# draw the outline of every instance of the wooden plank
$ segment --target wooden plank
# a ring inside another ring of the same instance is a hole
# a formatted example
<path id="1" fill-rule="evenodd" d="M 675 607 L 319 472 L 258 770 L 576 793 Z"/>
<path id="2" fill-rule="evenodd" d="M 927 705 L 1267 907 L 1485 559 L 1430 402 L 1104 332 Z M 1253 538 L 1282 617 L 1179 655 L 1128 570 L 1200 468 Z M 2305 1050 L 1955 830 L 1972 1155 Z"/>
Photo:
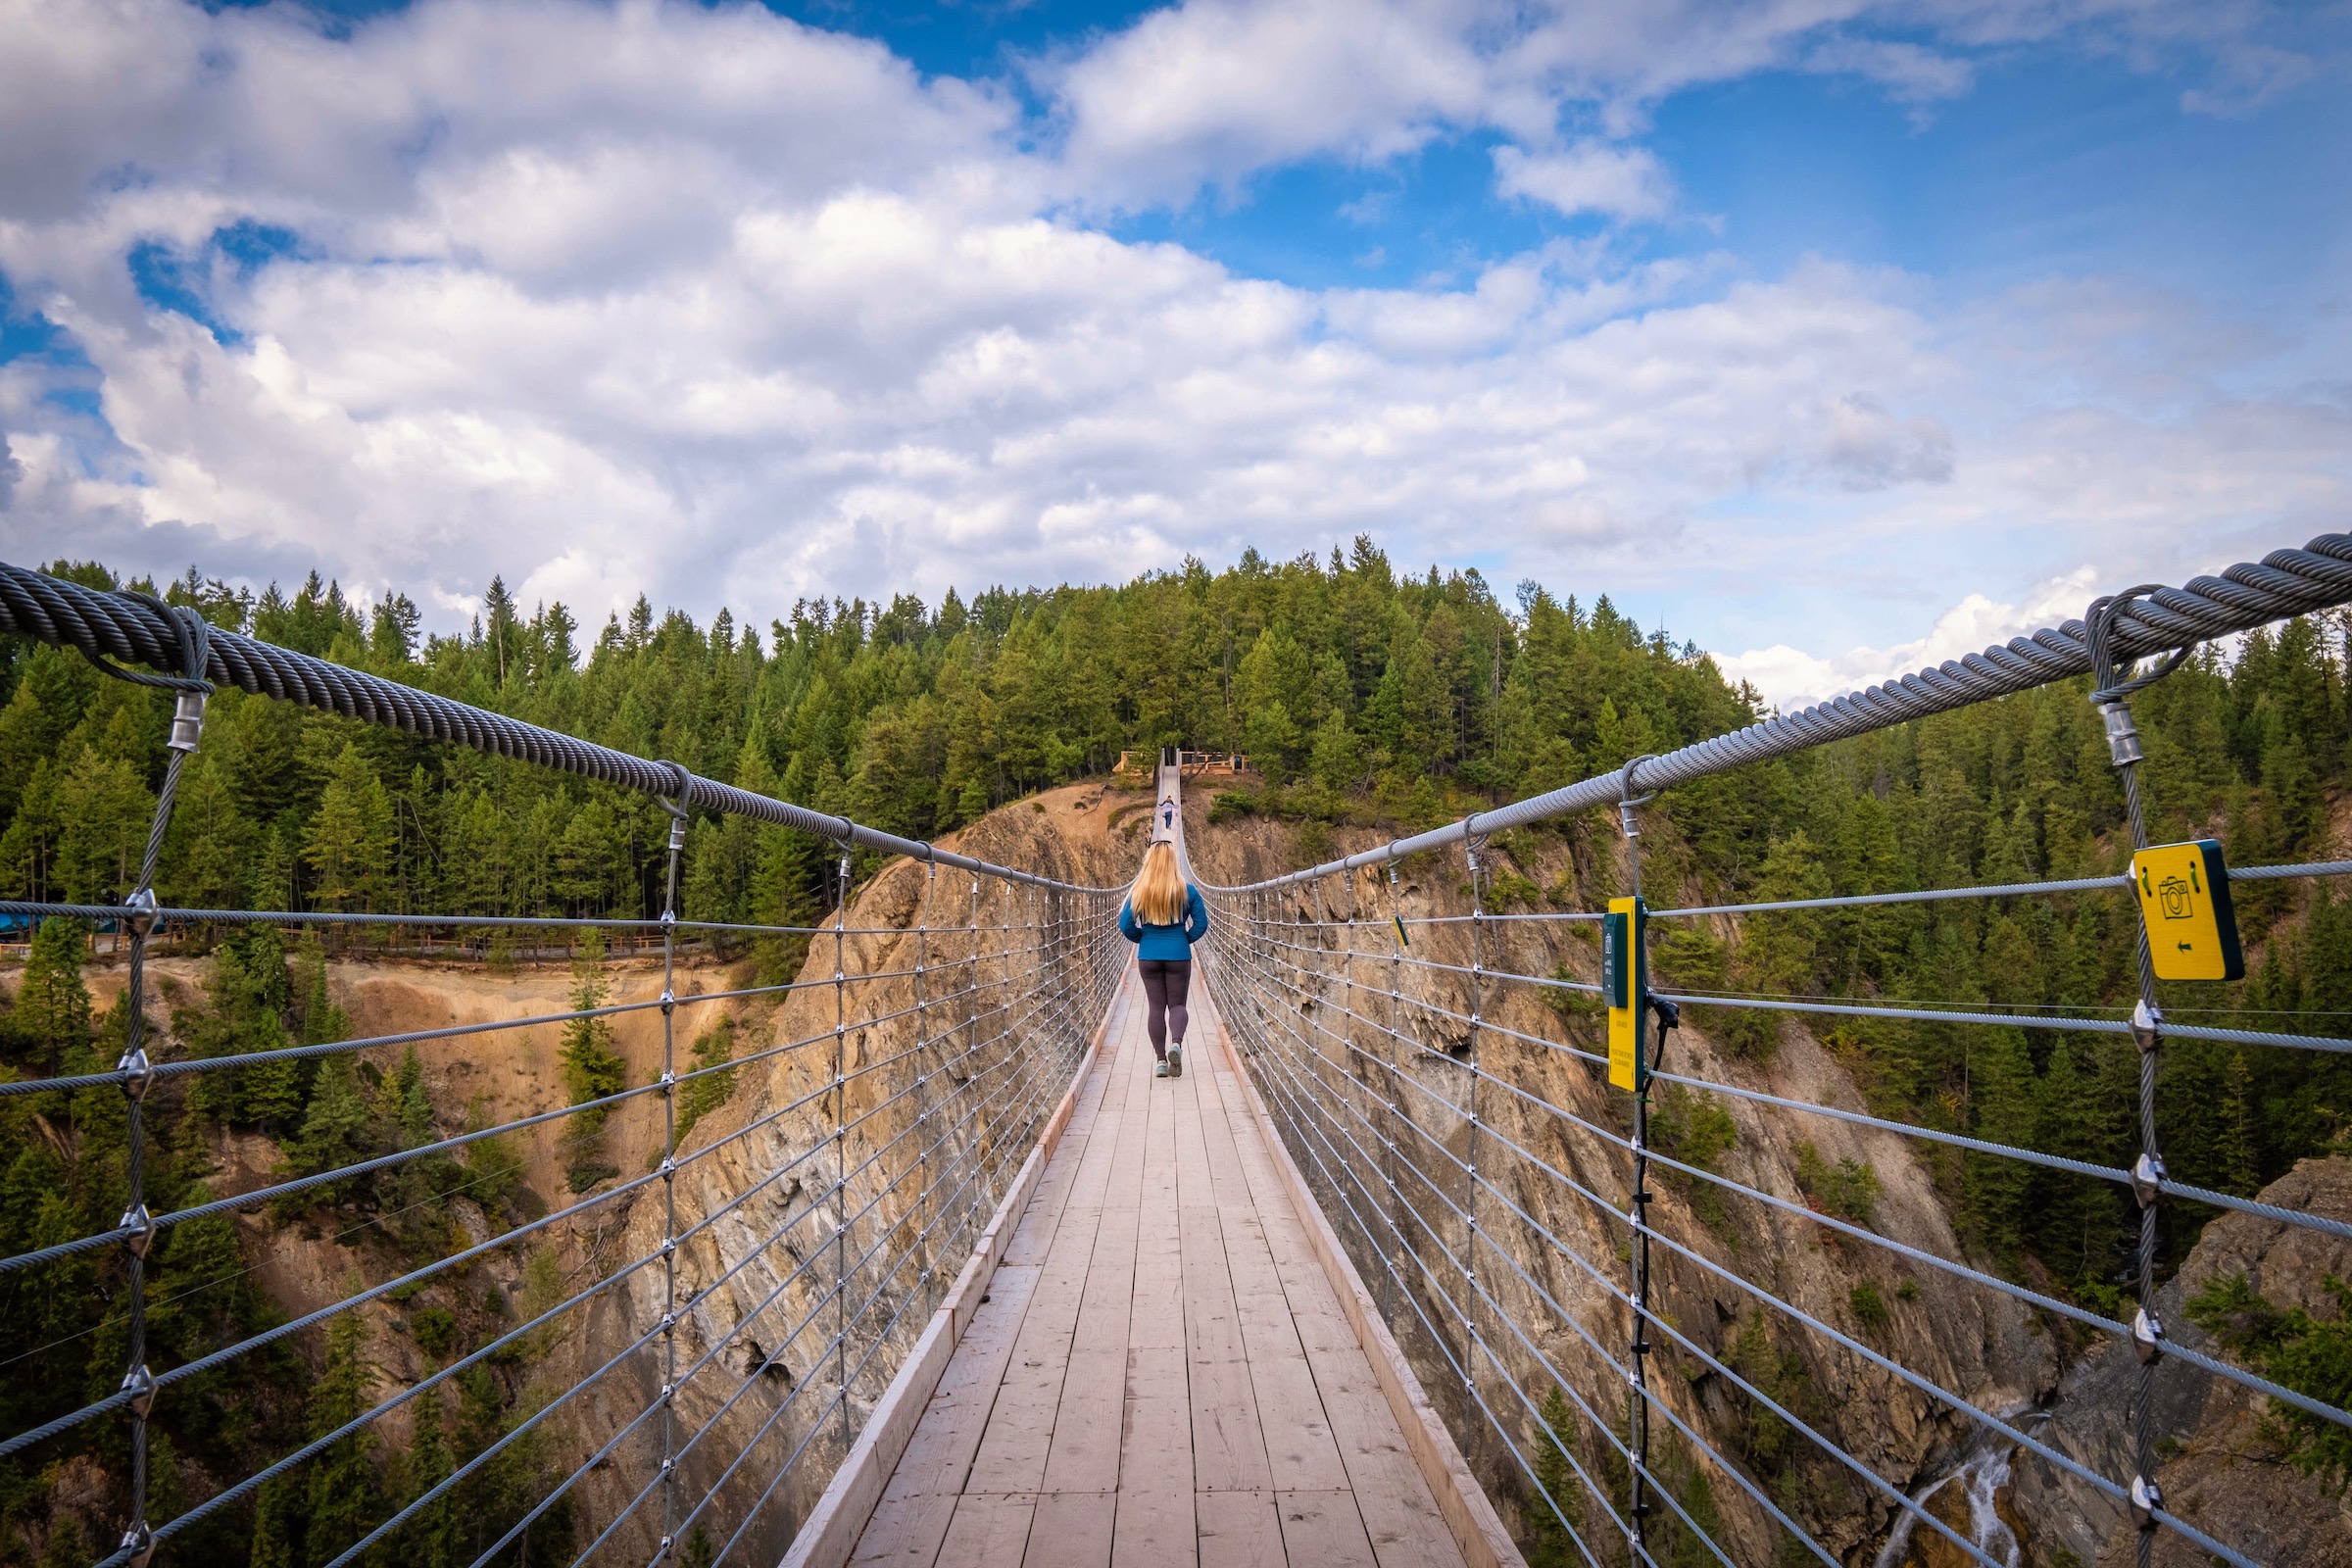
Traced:
<path id="1" fill-rule="evenodd" d="M 1044 1476 L 1045 1490 L 1059 1493 L 1112 1492 L 1118 1489 L 1127 1399 L 1127 1349 L 1072 1349 L 1054 1425 L 1053 1439 Z"/>
<path id="2" fill-rule="evenodd" d="M 1119 1448 L 1122 1490 L 1154 1490 L 1190 1494 L 1195 1490 L 1188 1370 L 1180 1348 L 1137 1348 L 1127 1351 L 1126 1394 Z"/>
<path id="3" fill-rule="evenodd" d="M 1111 1562 L 1118 1568 L 1193 1568 L 1199 1561 L 1195 1498 L 1191 1491 L 1146 1490 L 1127 1488 L 1118 1493 Z"/>
<path id="4" fill-rule="evenodd" d="M 948 1535 L 941 1548 L 939 1562 L 960 1568 L 1021 1568 L 1035 1505 L 1035 1494 L 967 1494 L 958 1500 Z"/>
<path id="5" fill-rule="evenodd" d="M 1377 1568 L 1377 1562 L 1357 1510 L 1354 1494 L 1345 1491 L 1278 1492 L 1276 1500 L 1289 1568 Z"/>
<path id="6" fill-rule="evenodd" d="M 1115 1493 L 1048 1493 L 1038 1496 L 1023 1568 L 1105 1568 L 1112 1560 L 1113 1531 L 1117 1500 Z"/>
<path id="7" fill-rule="evenodd" d="M 1286 1558 L 1273 1494 L 1267 1491 L 1201 1493 L 1195 1499 L 1200 1568 L 1285 1568 Z"/>

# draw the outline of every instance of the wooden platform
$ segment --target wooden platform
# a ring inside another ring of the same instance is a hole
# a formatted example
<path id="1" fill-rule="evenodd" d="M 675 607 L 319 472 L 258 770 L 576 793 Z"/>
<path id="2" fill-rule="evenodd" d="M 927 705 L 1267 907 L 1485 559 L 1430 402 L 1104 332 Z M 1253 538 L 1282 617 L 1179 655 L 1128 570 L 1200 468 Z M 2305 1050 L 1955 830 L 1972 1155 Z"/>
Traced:
<path id="1" fill-rule="evenodd" d="M 853 1556 L 860 1564 L 1077 1568 L 1196 1563 L 1207 1568 L 1462 1564 L 1462 1556 L 1315 1259 L 1215 1037 L 1215 1013 L 1196 979 L 1186 1076 L 1154 1080 L 1140 996 L 1082 1090 L 1072 1121 Z"/>

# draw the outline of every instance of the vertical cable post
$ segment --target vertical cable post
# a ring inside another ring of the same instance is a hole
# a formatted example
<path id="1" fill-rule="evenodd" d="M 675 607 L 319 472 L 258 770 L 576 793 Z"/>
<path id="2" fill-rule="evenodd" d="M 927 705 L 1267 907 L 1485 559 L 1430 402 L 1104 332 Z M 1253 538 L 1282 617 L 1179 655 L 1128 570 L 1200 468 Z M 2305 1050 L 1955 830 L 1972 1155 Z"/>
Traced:
<path id="1" fill-rule="evenodd" d="M 1464 1275 L 1466 1289 L 1465 1319 L 1471 1334 L 1464 1359 L 1472 1397 L 1478 1398 L 1479 1356 L 1484 1343 L 1477 1323 L 1480 1189 L 1478 1162 L 1481 1147 L 1480 1053 L 1484 966 L 1484 925 L 1483 885 L 1489 873 L 1487 838 L 1475 831 L 1475 813 L 1463 840 L 1472 899 L 1473 962 L 1469 985 L 1469 1035 L 1464 1054 L 1471 1072 L 1466 1097 L 1468 1125 L 1465 1147 L 1464 1173 L 1467 1186 L 1464 1204 L 1465 1223 Z"/>
<path id="2" fill-rule="evenodd" d="M 835 1208 L 837 1336 L 836 1341 L 837 1384 L 845 1453 L 852 1438 L 847 1359 L 848 1227 L 846 1123 L 846 1007 L 844 991 L 846 919 L 853 870 L 852 847 L 845 842 L 839 863 L 839 894 L 836 910 L 834 993 L 836 1004 L 834 1037 L 832 1099 L 834 1114 L 833 1141 L 836 1154 Z"/>
<path id="3" fill-rule="evenodd" d="M 661 1080 L 665 1126 L 661 1171 L 663 1187 L 664 1221 L 662 1239 L 664 1308 L 661 1321 L 662 1369 L 660 1397 L 662 1408 L 662 1456 L 661 1472 L 663 1525 L 655 1561 L 667 1561 L 675 1547 L 676 1512 L 674 1490 L 677 1455 L 675 1422 L 677 1278 L 677 1221 L 675 1192 L 677 1138 L 677 1105 L 674 1053 L 674 978 L 676 905 L 680 859 L 687 834 L 688 812 L 684 808 L 684 768 L 678 768 L 682 789 L 678 800 L 661 799 L 669 815 L 663 905 L 661 919 L 663 964 L 661 1009 L 662 1024 L 662 1064 Z"/>
<path id="4" fill-rule="evenodd" d="M 1396 1180 L 1398 1138 L 1396 1123 L 1404 1114 L 1398 1091 L 1397 1054 L 1401 1036 L 1399 1029 L 1400 966 L 1405 935 L 1398 895 L 1398 874 L 1393 855 L 1385 869 L 1392 915 L 1392 960 L 1390 966 L 1388 1039 L 1390 1119 L 1384 1139 L 1384 1175 L 1392 1234 L 1398 1232 L 1396 1217 L 1398 1200 Z M 1396 1315 L 1396 1268 L 1383 1267 L 1381 1282 L 1384 1317 L 1394 1323 Z"/>
<path id="5" fill-rule="evenodd" d="M 161 919 L 153 886 L 182 771 L 200 745 L 206 699 L 214 688 L 206 679 L 209 626 L 192 609 L 164 607 L 150 598 L 172 623 L 177 634 L 183 675 L 175 677 L 135 673 L 95 658 L 90 661 L 99 670 L 131 683 L 175 691 L 174 715 L 167 745 L 170 754 L 135 883 L 122 906 L 130 940 L 124 996 L 125 1046 L 117 1065 L 126 1102 L 126 1207 L 118 1224 L 125 1251 L 126 1370 L 119 1389 L 126 1397 L 131 1466 L 128 1519 L 119 1548 L 132 1568 L 146 1568 L 157 1544 L 148 1520 L 149 1424 L 159 1389 L 146 1360 L 145 1264 L 159 1229 L 144 1200 L 145 1150 L 144 1105 L 156 1076 L 144 1046 L 144 952 Z"/>
<path id="6" fill-rule="evenodd" d="M 2166 1172 L 2157 1142 L 2156 1102 L 2164 1019 L 2158 1002 L 2150 937 L 2143 912 L 2135 922 L 2137 1001 L 2130 1023 L 2137 1051 L 2136 1113 L 2141 1147 L 2131 1176 L 2140 1221 L 2135 1259 L 2136 1303 L 2131 1339 L 2139 1366 L 2131 1407 L 2135 1473 L 2129 1489 L 2130 1509 L 2137 1529 L 2136 1568 L 2149 1568 L 2162 1497 L 2156 1478 L 2154 1379 L 2166 1341 L 2155 1301 L 2159 1205 Z M 2108 641 L 2115 615 L 2137 597 L 2155 591 L 2155 585 L 2144 585 L 2093 602 L 2085 615 L 2095 685 L 2088 699 L 2102 717 L 2113 766 L 2121 776 L 2134 852 L 2150 847 L 2137 769 L 2144 756 L 2129 703 L 2131 695 L 2179 668 L 2195 647 L 2179 649 L 2149 672 L 2118 671 Z"/>
<path id="7" fill-rule="evenodd" d="M 927 1128 L 932 1109 L 929 1082 L 929 1003 L 926 984 L 928 913 L 930 902 L 936 887 L 937 862 L 927 862 L 924 889 L 917 902 L 917 949 L 913 979 L 915 1002 L 915 1060 L 916 1146 L 921 1187 L 915 1209 L 918 1240 L 930 1236 L 935 1173 L 929 1162 Z M 935 1270 L 927 1255 L 921 1271 L 921 1284 L 927 1293 Z"/>
<path id="8" fill-rule="evenodd" d="M 1651 1347 L 1646 1337 L 1650 1279 L 1647 1215 L 1648 1080 L 1639 1057 L 1640 1037 L 1637 1033 L 1633 1139 L 1633 1174 L 1628 1216 L 1632 1234 L 1630 1265 L 1631 1351 L 1634 1360 L 1628 1434 L 1632 1456 L 1627 1526 L 1631 1555 L 1637 1560 L 1644 1556 L 1646 1520 L 1653 1508 L 1648 1499 L 1649 1426 L 1647 1359 Z M 1620 828 L 1626 847 L 1632 897 L 1642 898 L 1642 866 L 1637 808 L 1655 795 L 1635 796 L 1635 775 L 1641 757 L 1624 764 L 1624 793 L 1620 803 Z M 1645 971 L 1638 954 L 1628 956 L 1641 993 L 1632 998 L 1638 1023 L 1647 1006 Z"/>

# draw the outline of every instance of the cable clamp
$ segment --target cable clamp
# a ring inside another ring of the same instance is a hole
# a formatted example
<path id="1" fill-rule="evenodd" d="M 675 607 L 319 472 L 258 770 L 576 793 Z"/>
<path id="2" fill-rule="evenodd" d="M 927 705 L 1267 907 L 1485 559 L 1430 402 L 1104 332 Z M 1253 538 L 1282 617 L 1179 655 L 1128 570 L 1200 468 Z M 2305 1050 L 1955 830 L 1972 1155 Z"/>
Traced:
<path id="1" fill-rule="evenodd" d="M 673 1158 L 664 1156 L 659 1169 L 659 1173 L 665 1182 L 673 1180 L 678 1168 Z"/>
<path id="2" fill-rule="evenodd" d="M 2156 1051 L 2161 1043 L 2160 1034 L 2164 1019 L 2161 1010 L 2153 1007 L 2143 999 L 2136 1004 L 2130 1021 L 2131 1032 L 2139 1050 L 2144 1054 Z"/>
<path id="3" fill-rule="evenodd" d="M 205 713 L 206 693 L 194 690 L 182 690 L 176 696 L 174 711 L 168 748 L 185 754 L 193 754 L 199 749 Z"/>
<path id="4" fill-rule="evenodd" d="M 2140 1364 L 2147 1365 L 2157 1360 L 2163 1352 L 2165 1335 L 2162 1323 L 2155 1314 L 2141 1308 L 2135 1312 L 2132 1327 L 2132 1336 L 2134 1353 Z"/>
<path id="5" fill-rule="evenodd" d="M 659 1322 L 659 1330 L 665 1335 L 673 1332 L 677 1321 L 674 1313 L 665 1312 Z"/>
<path id="6" fill-rule="evenodd" d="M 119 1546 L 130 1568 L 144 1568 L 152 1560 L 158 1544 L 149 1527 L 142 1521 L 126 1531 Z"/>
<path id="7" fill-rule="evenodd" d="M 657 1085 L 662 1093 L 666 1097 L 675 1086 L 676 1078 L 673 1072 L 665 1067 L 657 1081 Z"/>
<path id="8" fill-rule="evenodd" d="M 121 1385 L 121 1391 L 129 1396 L 127 1405 L 136 1418 L 144 1420 L 149 1417 L 158 1394 L 157 1384 L 148 1367 L 143 1363 L 125 1375 Z"/>
<path id="9" fill-rule="evenodd" d="M 122 1087 L 127 1098 L 134 1102 L 141 1102 L 153 1087 L 155 1076 L 153 1067 L 142 1047 L 133 1047 L 119 1059 L 116 1070 L 124 1075 Z"/>
<path id="10" fill-rule="evenodd" d="M 2122 767 L 2142 760 L 2144 753 L 2128 703 L 2118 700 L 2100 704 L 2098 710 L 2104 722 L 2113 766 Z"/>
<path id="11" fill-rule="evenodd" d="M 673 1400 L 677 1386 L 673 1383 L 664 1383 L 661 1388 L 659 1402 L 666 1404 Z"/>
<path id="12" fill-rule="evenodd" d="M 674 1256 L 677 1250 L 677 1242 L 674 1237 L 664 1236 L 662 1241 L 658 1250 L 658 1254 L 665 1259 Z"/>
<path id="13" fill-rule="evenodd" d="M 2144 1209 L 2153 1205 L 2161 1195 L 2162 1185 L 2167 1178 L 2167 1169 L 2161 1157 L 2149 1152 L 2142 1152 L 2135 1161 L 2131 1171 L 2131 1185 L 2139 1206 Z"/>
<path id="14" fill-rule="evenodd" d="M 157 901 L 152 887 L 141 887 L 124 900 L 125 922 L 137 936 L 144 938 L 152 934 L 161 920 Z"/>
<path id="15" fill-rule="evenodd" d="M 2153 1530 L 2157 1523 L 2156 1515 L 2162 1506 L 2163 1498 L 2158 1485 L 2147 1476 L 2134 1476 L 2130 1489 L 2130 1505 L 2132 1518 L 2137 1528 L 2143 1531 Z"/>
<path id="16" fill-rule="evenodd" d="M 118 1222 L 118 1228 L 125 1233 L 123 1239 L 127 1249 L 134 1256 L 145 1258 L 159 1230 L 147 1206 L 142 1200 L 124 1212 Z"/>
<path id="17" fill-rule="evenodd" d="M 656 1560 L 658 1562 L 666 1558 L 674 1545 L 673 1538 L 665 1535 L 662 1537 L 658 1545 Z"/>
<path id="18" fill-rule="evenodd" d="M 665 988 L 660 998 L 661 1009 L 666 1018 L 673 1012 L 676 1004 L 676 999 L 672 990 Z"/>
<path id="19" fill-rule="evenodd" d="M 662 1476 L 667 1477 L 674 1471 L 676 1462 L 674 1457 L 665 1456 L 662 1462 L 660 1469 Z"/>

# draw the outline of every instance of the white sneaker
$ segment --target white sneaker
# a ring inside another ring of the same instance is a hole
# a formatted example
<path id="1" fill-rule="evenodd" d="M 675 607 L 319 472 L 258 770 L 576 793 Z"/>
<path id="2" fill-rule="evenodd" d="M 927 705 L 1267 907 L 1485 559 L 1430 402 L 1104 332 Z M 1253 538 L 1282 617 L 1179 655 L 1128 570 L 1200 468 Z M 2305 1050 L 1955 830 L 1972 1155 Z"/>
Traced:
<path id="1" fill-rule="evenodd" d="M 1153 1074 L 1154 1078 L 1164 1078 L 1171 1075 L 1171 1062 L 1165 1057 L 1155 1060 Z"/>
<path id="2" fill-rule="evenodd" d="M 1170 1044 L 1168 1051 L 1167 1063 L 1169 1076 L 1181 1077 L 1183 1073 L 1183 1046 L 1180 1042 Z"/>

